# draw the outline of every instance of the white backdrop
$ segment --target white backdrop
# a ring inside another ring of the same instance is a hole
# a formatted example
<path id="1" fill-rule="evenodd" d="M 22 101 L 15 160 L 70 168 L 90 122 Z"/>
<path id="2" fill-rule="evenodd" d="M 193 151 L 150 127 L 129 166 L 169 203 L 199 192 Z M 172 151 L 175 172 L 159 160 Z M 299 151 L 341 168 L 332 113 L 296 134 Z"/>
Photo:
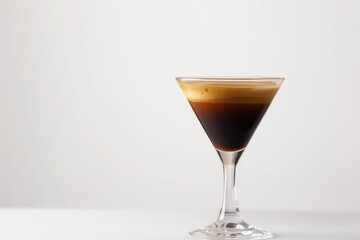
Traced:
<path id="1" fill-rule="evenodd" d="M 220 208 L 222 187 L 222 171 L 220 161 L 175 81 L 174 76 L 210 75 L 223 76 L 285 76 L 286 80 L 254 136 L 238 167 L 238 192 L 241 209 L 276 210 L 360 211 L 360 146 L 360 111 L 358 94 L 360 87 L 360 0 L 277 1 L 239 0 L 219 1 L 199 0 L 157 1 L 83 0 L 0 0 L 0 207 L 60 207 L 183 208 Z"/>

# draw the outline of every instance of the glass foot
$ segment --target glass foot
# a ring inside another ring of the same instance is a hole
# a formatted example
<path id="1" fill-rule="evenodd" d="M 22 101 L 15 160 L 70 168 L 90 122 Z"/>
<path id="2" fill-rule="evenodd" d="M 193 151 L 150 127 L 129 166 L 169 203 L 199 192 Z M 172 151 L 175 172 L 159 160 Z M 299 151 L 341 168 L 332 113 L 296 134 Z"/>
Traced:
<path id="1" fill-rule="evenodd" d="M 194 237 L 204 238 L 209 239 L 219 239 L 217 240 L 224 239 L 268 239 L 274 237 L 272 233 L 259 229 L 249 225 L 245 222 L 226 222 L 218 220 L 214 223 L 204 228 L 199 229 L 191 232 L 189 234 Z"/>

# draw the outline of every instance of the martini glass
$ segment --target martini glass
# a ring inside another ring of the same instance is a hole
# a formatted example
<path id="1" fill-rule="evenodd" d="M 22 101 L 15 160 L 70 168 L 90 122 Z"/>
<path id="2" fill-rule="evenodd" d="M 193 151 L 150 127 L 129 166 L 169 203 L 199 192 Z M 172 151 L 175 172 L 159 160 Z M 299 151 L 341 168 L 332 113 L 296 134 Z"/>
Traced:
<path id="1" fill-rule="evenodd" d="M 254 78 L 200 77 L 178 77 L 177 81 L 218 154 L 223 165 L 224 179 L 223 201 L 219 216 L 215 222 L 203 228 L 190 232 L 191 236 L 212 239 L 266 239 L 275 236 L 271 233 L 260 229 L 248 224 L 243 218 L 240 213 L 238 205 L 235 179 L 236 175 L 236 166 L 240 157 L 246 148 L 252 136 L 280 87 L 284 79 L 268 77 Z"/>

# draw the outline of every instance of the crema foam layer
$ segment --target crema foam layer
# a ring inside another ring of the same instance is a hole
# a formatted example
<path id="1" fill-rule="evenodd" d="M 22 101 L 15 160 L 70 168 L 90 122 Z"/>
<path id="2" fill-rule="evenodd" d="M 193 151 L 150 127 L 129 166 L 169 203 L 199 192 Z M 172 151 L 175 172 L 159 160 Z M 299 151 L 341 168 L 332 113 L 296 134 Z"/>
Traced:
<path id="1" fill-rule="evenodd" d="M 187 99 L 191 102 L 235 103 L 248 103 L 252 104 L 261 103 L 266 103 L 271 102 L 274 96 L 279 89 L 280 85 L 274 81 L 226 81 L 222 82 L 209 80 L 211 81 L 179 81 L 179 84 L 185 95 Z"/>

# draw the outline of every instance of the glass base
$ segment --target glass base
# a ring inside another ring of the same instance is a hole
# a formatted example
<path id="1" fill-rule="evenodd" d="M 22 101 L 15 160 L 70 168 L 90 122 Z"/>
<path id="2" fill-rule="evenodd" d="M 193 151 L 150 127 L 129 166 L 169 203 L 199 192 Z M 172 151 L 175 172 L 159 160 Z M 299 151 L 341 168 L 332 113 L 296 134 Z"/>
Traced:
<path id="1" fill-rule="evenodd" d="M 249 225 L 245 221 L 237 222 L 227 222 L 219 220 L 214 223 L 204 228 L 199 229 L 191 232 L 189 234 L 194 237 L 204 238 L 209 239 L 219 239 L 217 240 L 224 239 L 268 239 L 274 237 L 272 233 L 259 229 Z"/>

